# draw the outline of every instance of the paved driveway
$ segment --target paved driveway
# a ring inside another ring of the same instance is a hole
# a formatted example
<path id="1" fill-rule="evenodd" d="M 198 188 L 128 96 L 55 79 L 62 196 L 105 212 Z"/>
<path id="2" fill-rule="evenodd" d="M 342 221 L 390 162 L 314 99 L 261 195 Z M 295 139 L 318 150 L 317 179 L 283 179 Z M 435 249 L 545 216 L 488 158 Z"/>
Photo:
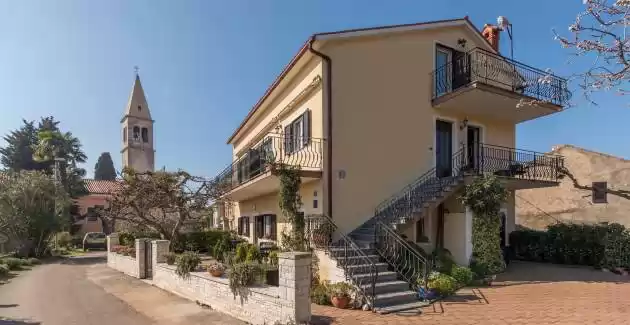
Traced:
<path id="1" fill-rule="evenodd" d="M 462 290 L 455 296 L 424 309 L 422 314 L 379 315 L 369 312 L 350 310 L 343 310 L 313 305 L 314 324 L 344 324 L 353 325 L 386 324 L 390 325 L 409 324 L 537 324 L 630 324 L 630 277 L 624 277 L 587 268 L 568 267 L 544 264 L 516 262 L 511 264 L 507 272 L 499 277 L 492 287 L 468 289 Z"/>

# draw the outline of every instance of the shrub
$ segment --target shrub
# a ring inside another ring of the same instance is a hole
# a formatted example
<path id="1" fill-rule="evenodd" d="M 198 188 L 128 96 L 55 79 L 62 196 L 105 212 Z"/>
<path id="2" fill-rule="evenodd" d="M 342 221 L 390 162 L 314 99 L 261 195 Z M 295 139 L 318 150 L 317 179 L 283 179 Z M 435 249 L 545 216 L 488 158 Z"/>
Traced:
<path id="1" fill-rule="evenodd" d="M 123 232 L 119 233 L 119 244 L 123 246 L 131 246 L 135 245 L 135 241 L 136 237 L 132 233 L 128 232 Z"/>
<path id="2" fill-rule="evenodd" d="M 450 274 L 452 268 L 456 265 L 451 254 L 449 250 L 443 248 L 439 248 L 434 250 L 432 254 L 434 263 L 434 268 L 440 272 L 446 274 Z"/>
<path id="3" fill-rule="evenodd" d="M 238 244 L 236 248 L 236 252 L 234 258 L 234 263 L 241 263 L 245 261 L 246 260 L 249 246 L 249 244 L 245 242 L 243 242 Z"/>
<path id="4" fill-rule="evenodd" d="M 262 258 L 260 251 L 256 245 L 249 245 L 247 250 L 247 254 L 245 260 L 247 262 L 256 262 L 260 263 Z"/>
<path id="5" fill-rule="evenodd" d="M 198 267 L 201 262 L 199 255 L 195 252 L 185 252 L 178 256 L 176 260 L 177 269 L 176 270 L 176 274 L 183 278 L 189 277 L 189 273 L 193 271 Z"/>
<path id="6" fill-rule="evenodd" d="M 456 291 L 457 287 L 457 283 L 456 279 L 449 275 L 437 272 L 433 272 L 429 277 L 427 287 L 434 290 L 439 294 L 443 296 L 447 296 L 452 294 Z"/>
<path id="7" fill-rule="evenodd" d="M 5 276 L 9 274 L 10 268 L 5 264 L 0 264 L 0 276 Z"/>
<path id="8" fill-rule="evenodd" d="M 60 232 L 56 234 L 55 233 L 55 238 L 57 246 L 58 247 L 68 247 L 72 244 L 73 240 L 73 239 L 72 235 L 68 232 Z"/>
<path id="9" fill-rule="evenodd" d="M 241 288 L 250 286 L 257 282 L 264 283 L 265 279 L 265 273 L 262 269 L 260 264 L 256 263 L 237 263 L 232 266 L 228 273 L 229 285 L 232 292 L 235 296 L 238 295 L 239 289 Z"/>
<path id="10" fill-rule="evenodd" d="M 464 286 L 468 285 L 472 282 L 473 278 L 473 273 L 471 269 L 466 267 L 456 265 L 456 266 L 453 267 L 451 271 L 451 275 L 460 285 Z"/>
<path id="11" fill-rule="evenodd" d="M 330 291 L 328 288 L 328 284 L 325 282 L 321 283 L 319 283 L 314 286 L 311 291 L 311 301 L 316 304 L 328 306 L 331 305 L 330 295 Z"/>
<path id="12" fill-rule="evenodd" d="M 271 251 L 268 256 L 269 262 L 270 264 L 276 266 L 278 265 L 279 257 L 279 252 L 277 251 Z"/>
<path id="13" fill-rule="evenodd" d="M 473 273 L 473 276 L 477 279 L 482 279 L 489 275 L 489 270 L 487 266 L 484 263 L 478 262 L 473 259 L 473 261 L 471 261 L 470 268 Z"/>
<path id="14" fill-rule="evenodd" d="M 12 257 L 8 257 L 3 259 L 0 262 L 0 264 L 5 264 L 9 269 L 10 270 L 20 270 L 24 264 L 23 260 L 18 258 Z"/>
<path id="15" fill-rule="evenodd" d="M 210 230 L 206 231 L 199 231 L 182 234 L 179 235 L 173 246 L 174 252 L 186 250 L 191 251 L 196 251 L 206 253 L 214 252 L 212 250 L 219 241 L 225 241 L 226 239 L 229 244 L 230 233 L 222 230 Z"/>
<path id="16" fill-rule="evenodd" d="M 228 235 L 225 235 L 216 241 L 213 247 L 212 251 L 213 255 L 217 260 L 221 262 L 225 262 L 226 260 L 225 255 L 230 249 L 231 245 L 230 240 Z"/>
<path id="17" fill-rule="evenodd" d="M 165 254 L 166 263 L 169 265 L 171 265 L 175 264 L 177 256 L 175 253 L 170 252 Z"/>

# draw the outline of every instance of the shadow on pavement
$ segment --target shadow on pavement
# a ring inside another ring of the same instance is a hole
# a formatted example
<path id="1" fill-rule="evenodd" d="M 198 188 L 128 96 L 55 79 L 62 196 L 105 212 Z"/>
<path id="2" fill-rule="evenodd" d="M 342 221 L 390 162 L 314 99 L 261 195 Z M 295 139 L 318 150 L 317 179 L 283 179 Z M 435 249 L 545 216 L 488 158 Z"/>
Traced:
<path id="1" fill-rule="evenodd" d="M 80 256 L 67 257 L 62 260 L 61 264 L 81 265 L 85 265 L 98 264 L 105 263 L 107 260 L 107 256 L 105 252 L 92 253 Z"/>
<path id="2" fill-rule="evenodd" d="M 18 304 L 8 304 L 6 305 L 0 304 L 0 308 L 11 308 L 19 306 Z"/>
<path id="3" fill-rule="evenodd" d="M 43 324 L 40 322 L 35 322 L 28 320 L 24 320 L 5 318 L 0 316 L 0 325 L 38 325 Z"/>
<path id="4" fill-rule="evenodd" d="M 3 285 L 9 283 L 11 279 L 12 279 L 18 276 L 18 274 L 12 272 L 6 275 L 0 276 L 0 285 Z"/>

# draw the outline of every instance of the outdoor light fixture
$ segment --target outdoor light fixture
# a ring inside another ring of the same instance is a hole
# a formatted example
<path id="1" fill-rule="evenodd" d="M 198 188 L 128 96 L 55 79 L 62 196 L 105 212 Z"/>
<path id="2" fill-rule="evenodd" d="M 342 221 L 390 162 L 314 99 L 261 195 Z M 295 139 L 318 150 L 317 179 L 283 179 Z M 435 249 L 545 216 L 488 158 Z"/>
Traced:
<path id="1" fill-rule="evenodd" d="M 507 18 L 503 16 L 499 16 L 497 19 L 497 23 L 499 30 L 506 30 L 510 39 L 510 47 L 511 59 L 513 59 L 513 42 L 512 25 Z"/>

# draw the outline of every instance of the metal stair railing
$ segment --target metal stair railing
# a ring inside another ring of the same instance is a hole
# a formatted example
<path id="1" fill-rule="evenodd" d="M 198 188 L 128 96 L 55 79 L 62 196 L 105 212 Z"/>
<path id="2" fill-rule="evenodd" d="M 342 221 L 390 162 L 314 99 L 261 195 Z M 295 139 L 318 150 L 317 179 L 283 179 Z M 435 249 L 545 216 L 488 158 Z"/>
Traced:
<path id="1" fill-rule="evenodd" d="M 330 217 L 326 215 L 313 215 L 305 217 L 305 235 L 307 243 L 312 248 L 324 249 L 329 256 L 331 256 L 344 271 L 346 278 L 351 281 L 370 306 L 375 306 L 376 300 L 375 287 L 378 276 L 378 271 L 375 264 L 355 242 L 349 237 L 341 232 L 338 232 L 338 227 Z M 333 240 L 333 234 L 337 233 L 341 237 L 337 240 Z M 333 254 L 333 249 L 337 250 L 337 254 Z M 357 275 L 367 275 L 368 276 L 359 276 Z"/>

